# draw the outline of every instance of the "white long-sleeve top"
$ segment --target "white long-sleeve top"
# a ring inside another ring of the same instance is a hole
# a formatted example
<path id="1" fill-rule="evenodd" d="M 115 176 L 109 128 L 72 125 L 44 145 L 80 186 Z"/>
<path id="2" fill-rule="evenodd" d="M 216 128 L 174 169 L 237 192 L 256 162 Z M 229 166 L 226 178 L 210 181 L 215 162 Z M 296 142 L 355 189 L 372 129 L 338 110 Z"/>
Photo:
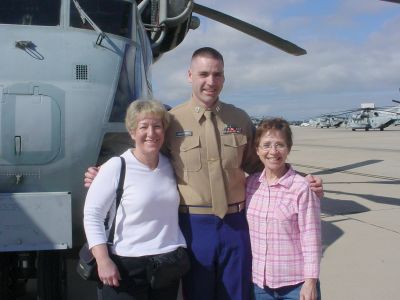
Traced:
<path id="1" fill-rule="evenodd" d="M 129 150 L 122 154 L 126 161 L 126 171 L 123 194 L 117 211 L 114 241 L 111 251 L 120 256 L 134 257 L 164 253 L 172 251 L 181 246 L 186 247 L 185 241 L 178 224 L 178 217 L 179 195 L 173 170 L 169 160 L 160 153 L 158 167 L 152 170 L 136 159 L 133 153 Z M 89 248 L 97 245 L 106 243 L 108 234 L 105 229 L 104 222 L 107 212 L 111 210 L 111 214 L 109 222 L 111 226 L 115 212 L 116 190 L 118 186 L 121 164 L 120 157 L 113 157 L 102 166 L 87 193 L 84 210 L 84 226 Z"/>

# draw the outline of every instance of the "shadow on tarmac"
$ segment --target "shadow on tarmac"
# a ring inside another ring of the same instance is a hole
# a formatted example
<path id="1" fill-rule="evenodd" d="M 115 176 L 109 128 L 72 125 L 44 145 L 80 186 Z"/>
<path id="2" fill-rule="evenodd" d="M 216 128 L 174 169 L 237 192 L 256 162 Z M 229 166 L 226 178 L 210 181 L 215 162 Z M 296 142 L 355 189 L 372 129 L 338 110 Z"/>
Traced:
<path id="1" fill-rule="evenodd" d="M 321 213 L 323 217 L 338 216 L 343 216 L 347 221 L 346 215 L 349 215 L 363 213 L 370 211 L 369 208 L 355 201 L 330 198 L 325 197 L 321 202 Z M 343 230 L 342 230 L 333 223 L 341 222 L 341 219 L 338 219 L 330 221 L 324 220 L 321 221 L 322 231 L 322 244 L 323 252 L 344 234 Z M 396 198 L 374 195 L 359 193 L 352 193 L 340 191 L 325 190 L 325 193 L 332 193 L 341 195 L 354 196 L 381 204 L 395 205 L 400 206 L 400 199 Z"/>
<path id="2" fill-rule="evenodd" d="M 326 190 L 325 189 L 325 193 L 333 193 L 341 195 L 355 196 L 366 200 L 372 201 L 376 203 L 382 204 L 386 204 L 400 206 L 400 199 L 398 198 L 367 194 L 359 193 L 352 193 L 340 191 Z M 324 201 L 330 198 L 323 198 L 325 199 L 321 201 L 321 211 L 323 211 L 323 208 L 330 210 L 332 205 L 333 206 L 338 205 L 336 206 L 345 212 L 339 212 L 335 214 L 347 214 L 346 209 L 348 206 L 343 202 L 346 202 L 346 200 L 336 200 L 332 199 L 327 203 Z M 357 208 L 357 206 L 363 206 L 357 203 L 353 205 L 355 206 L 353 207 Z M 340 201 L 340 203 L 330 202 L 332 201 Z M 361 212 L 366 212 L 364 211 L 358 211 Z M 355 201 L 351 201 L 349 202 L 353 202 Z M 369 209 L 365 210 L 368 211 Z"/>
<path id="3" fill-rule="evenodd" d="M 345 215 L 361 213 L 365 212 L 370 211 L 370 209 L 354 201 L 350 200 L 342 200 L 330 198 L 325 197 L 321 202 L 321 211 L 322 217 L 337 216 L 343 215 L 345 219 Z M 334 223 L 342 221 L 340 219 L 336 220 L 328 221 L 323 219 L 321 220 L 322 238 L 322 249 L 323 253 L 337 240 L 344 234 L 344 231 L 334 224 Z M 327 193 L 331 193 L 335 191 L 325 191 Z M 342 192 L 337 192 L 340 194 Z"/>

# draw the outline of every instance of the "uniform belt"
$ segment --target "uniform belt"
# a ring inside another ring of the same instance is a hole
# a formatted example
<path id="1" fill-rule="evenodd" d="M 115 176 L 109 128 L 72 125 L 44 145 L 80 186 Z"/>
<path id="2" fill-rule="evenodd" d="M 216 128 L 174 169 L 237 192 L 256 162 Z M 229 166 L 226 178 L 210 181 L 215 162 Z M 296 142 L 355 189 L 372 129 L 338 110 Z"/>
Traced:
<path id="1" fill-rule="evenodd" d="M 179 207 L 179 211 L 180 213 L 201 214 L 213 214 L 212 207 L 213 206 L 204 206 L 184 205 L 180 205 Z M 228 204 L 227 214 L 230 214 L 240 212 L 245 208 L 245 201 L 244 201 L 236 203 L 230 204 Z"/>

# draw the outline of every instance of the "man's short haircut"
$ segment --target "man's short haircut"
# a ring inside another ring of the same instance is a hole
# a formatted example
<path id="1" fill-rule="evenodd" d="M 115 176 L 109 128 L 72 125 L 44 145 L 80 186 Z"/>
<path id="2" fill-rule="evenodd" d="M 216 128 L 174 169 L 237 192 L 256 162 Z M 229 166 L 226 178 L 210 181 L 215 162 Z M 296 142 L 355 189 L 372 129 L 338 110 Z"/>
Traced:
<path id="1" fill-rule="evenodd" d="M 203 47 L 194 51 L 194 52 L 192 56 L 192 60 L 197 57 L 208 57 L 219 60 L 224 64 L 224 60 L 222 54 L 215 49 L 210 47 Z"/>

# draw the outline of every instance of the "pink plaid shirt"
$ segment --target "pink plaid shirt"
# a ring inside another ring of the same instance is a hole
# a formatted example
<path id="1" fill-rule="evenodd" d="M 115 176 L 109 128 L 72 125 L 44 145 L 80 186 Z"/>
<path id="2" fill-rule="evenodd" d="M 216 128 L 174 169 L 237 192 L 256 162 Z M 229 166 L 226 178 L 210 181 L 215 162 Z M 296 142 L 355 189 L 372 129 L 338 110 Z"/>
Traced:
<path id="1" fill-rule="evenodd" d="M 265 179 L 265 171 L 251 175 L 247 179 L 246 186 L 247 218 L 249 225 L 252 253 L 252 281 L 260 287 L 268 286 L 274 288 L 296 284 L 302 282 L 307 278 L 319 278 L 321 251 L 321 237 L 320 202 L 315 193 L 310 190 L 309 185 L 305 178 L 297 174 L 290 166 L 288 172 L 270 187 Z"/>

